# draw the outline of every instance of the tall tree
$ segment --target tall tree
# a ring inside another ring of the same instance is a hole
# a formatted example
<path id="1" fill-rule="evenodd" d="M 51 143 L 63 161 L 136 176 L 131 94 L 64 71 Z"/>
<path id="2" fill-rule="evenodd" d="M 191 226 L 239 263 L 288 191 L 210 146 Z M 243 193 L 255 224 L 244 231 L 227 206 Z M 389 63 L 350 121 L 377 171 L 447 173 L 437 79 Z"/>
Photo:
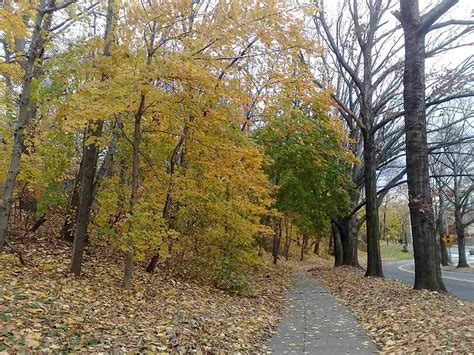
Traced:
<path id="1" fill-rule="evenodd" d="M 424 15 L 420 15 L 419 4 L 418 0 L 400 0 L 400 11 L 394 12 L 403 27 L 405 42 L 405 63 L 403 80 L 404 84 L 404 105 L 407 175 L 407 181 L 409 193 L 409 201 L 415 264 L 415 279 L 414 288 L 419 289 L 428 289 L 438 291 L 446 291 L 442 278 L 438 254 L 436 248 L 436 241 L 430 184 L 426 119 L 425 68 L 425 37 L 438 19 L 457 3 L 457 0 L 444 0 Z"/>
<path id="2" fill-rule="evenodd" d="M 40 0 L 36 13 L 28 50 L 21 64 L 24 72 L 21 88 L 21 92 L 20 101 L 18 107 L 18 116 L 16 120 L 13 134 L 14 138 L 9 167 L 7 175 L 2 198 L 3 202 L 0 208 L 0 250 L 2 249 L 5 241 L 8 228 L 8 222 L 13 202 L 13 193 L 17 177 L 20 170 L 20 161 L 24 151 L 25 131 L 28 127 L 36 115 L 37 107 L 32 99 L 33 83 L 41 74 L 46 42 L 50 33 L 53 13 L 68 6 L 77 0 L 67 0 L 60 4 L 56 5 L 54 0 Z M 22 37 L 16 40 L 23 41 Z M 22 27 L 21 22 L 17 26 Z"/>
<path id="3" fill-rule="evenodd" d="M 76 230 L 74 239 L 70 271 L 78 277 L 81 273 L 84 245 L 89 225 L 95 178 L 96 174 L 98 155 L 98 139 L 101 137 L 104 123 L 102 118 L 89 124 L 84 139 L 84 145 L 83 156 L 81 164 L 81 186 L 79 190 L 79 206 L 77 212 L 77 217 Z M 115 4 L 114 0 L 108 0 L 104 39 L 103 56 L 107 57 L 111 57 L 111 51 L 114 17 L 114 8 Z M 102 80 L 106 78 L 104 73 Z"/>
<path id="4" fill-rule="evenodd" d="M 469 267 L 466 256 L 465 235 L 465 228 L 474 221 L 470 216 L 473 210 L 471 195 L 474 188 L 474 144 L 474 137 L 466 133 L 473 124 L 474 112 L 472 105 L 472 99 L 461 99 L 443 107 L 438 118 L 441 123 L 442 129 L 437 129 L 437 133 L 433 138 L 440 147 L 432 156 L 431 161 L 432 176 L 438 192 L 439 210 L 438 231 L 446 236 L 447 232 L 444 221 L 447 207 L 451 206 L 454 211 L 454 222 L 456 231 L 459 257 L 458 262 L 458 267 Z M 443 245 L 441 245 L 441 257 L 444 253 Z M 446 207 L 445 201 L 449 203 Z"/>

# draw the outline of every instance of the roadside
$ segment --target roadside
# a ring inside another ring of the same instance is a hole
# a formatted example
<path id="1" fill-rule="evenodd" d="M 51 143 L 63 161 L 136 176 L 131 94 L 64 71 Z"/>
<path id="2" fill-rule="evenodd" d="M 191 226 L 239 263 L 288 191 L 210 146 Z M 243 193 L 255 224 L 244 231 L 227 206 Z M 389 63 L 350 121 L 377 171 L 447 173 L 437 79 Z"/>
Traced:
<path id="1" fill-rule="evenodd" d="M 449 292 L 459 298 L 465 300 L 474 301 L 474 274 L 470 273 L 464 273 L 443 271 L 442 274 L 444 284 Z M 414 263 L 412 260 L 406 260 L 404 261 L 393 262 L 384 265 L 384 273 L 385 277 L 399 280 L 413 287 L 415 274 Z"/>
<path id="2" fill-rule="evenodd" d="M 413 259 L 413 254 L 411 251 L 405 252 L 403 250 L 403 245 L 391 243 L 386 244 L 383 240 L 380 244 L 380 248 L 382 260 L 383 263 L 387 263 L 400 260 L 409 260 Z M 358 255 L 359 262 L 361 266 L 365 267 L 367 262 L 367 253 L 359 248 Z"/>
<path id="3" fill-rule="evenodd" d="M 472 318 L 474 311 L 474 303 L 460 300 L 452 296 L 426 291 L 413 290 L 411 286 L 396 280 L 364 277 L 362 271 L 348 267 L 333 268 L 317 267 L 312 274 L 337 297 L 340 301 L 346 305 L 359 320 L 370 336 L 383 352 L 397 352 L 401 353 L 414 352 L 446 352 L 469 353 L 474 347 L 474 322 Z"/>
<path id="4" fill-rule="evenodd" d="M 450 272 L 463 273 L 474 274 L 474 264 L 470 263 L 469 262 L 470 268 L 457 268 L 456 265 L 442 266 L 442 270 L 445 271 Z"/>

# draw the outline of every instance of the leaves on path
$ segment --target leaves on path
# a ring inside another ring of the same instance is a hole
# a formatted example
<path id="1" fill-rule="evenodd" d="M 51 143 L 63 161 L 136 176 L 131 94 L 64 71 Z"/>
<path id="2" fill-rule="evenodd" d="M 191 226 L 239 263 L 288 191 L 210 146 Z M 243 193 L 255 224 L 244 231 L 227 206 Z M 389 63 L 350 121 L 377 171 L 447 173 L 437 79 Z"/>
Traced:
<path id="1" fill-rule="evenodd" d="M 22 267 L 12 255 L 0 254 L 0 352 L 45 351 L 59 352 L 78 351 L 90 352 L 113 351 L 187 352 L 191 351 L 216 352 L 257 352 L 284 307 L 283 295 L 287 285 L 287 273 L 281 268 L 265 267 L 253 279 L 254 294 L 250 297 L 232 295 L 208 286 L 171 277 L 160 271 L 152 275 L 137 271 L 132 291 L 125 291 L 119 288 L 122 274 L 120 264 L 95 256 L 86 256 L 84 274 L 81 278 L 75 278 L 66 272 L 69 265 L 69 248 L 57 243 L 54 248 L 41 246 L 36 250 L 31 250 L 28 260 L 35 259 L 26 267 Z"/>
<path id="2" fill-rule="evenodd" d="M 416 352 L 443 352 L 470 353 L 474 348 L 474 303 L 467 301 L 462 301 L 450 295 L 422 290 L 413 290 L 410 286 L 395 280 L 372 278 L 366 278 L 361 271 L 348 267 L 331 268 L 327 267 L 313 268 L 313 274 L 340 300 L 354 313 L 383 352 L 411 353 Z"/>

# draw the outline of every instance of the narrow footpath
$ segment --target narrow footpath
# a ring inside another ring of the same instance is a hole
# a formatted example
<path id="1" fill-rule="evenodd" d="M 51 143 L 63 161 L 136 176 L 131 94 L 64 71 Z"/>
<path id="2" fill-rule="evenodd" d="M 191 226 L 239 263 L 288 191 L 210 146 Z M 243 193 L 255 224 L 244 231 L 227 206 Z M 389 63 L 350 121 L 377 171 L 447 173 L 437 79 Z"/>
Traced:
<path id="1" fill-rule="evenodd" d="M 288 310 L 268 343 L 268 352 L 274 354 L 371 354 L 377 351 L 375 344 L 370 340 L 365 331 L 346 307 L 339 302 L 307 272 L 302 270 L 295 272 L 292 276 L 292 283 L 286 296 L 288 303 Z"/>

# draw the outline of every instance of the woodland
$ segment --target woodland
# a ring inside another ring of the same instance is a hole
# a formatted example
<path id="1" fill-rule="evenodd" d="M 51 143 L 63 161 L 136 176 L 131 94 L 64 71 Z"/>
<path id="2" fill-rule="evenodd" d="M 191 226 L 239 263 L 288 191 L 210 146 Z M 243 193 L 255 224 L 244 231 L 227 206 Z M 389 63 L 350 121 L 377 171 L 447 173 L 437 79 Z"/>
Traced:
<path id="1" fill-rule="evenodd" d="M 327 267 L 321 274 L 329 288 L 346 282 L 342 298 L 355 303 L 353 279 L 364 285 L 384 277 L 380 243 L 412 245 L 415 268 L 414 288 L 446 293 L 440 270 L 450 262 L 444 235 L 455 235 L 459 253 L 458 268 L 469 269 L 467 240 L 474 222 L 474 50 L 474 20 L 466 13 L 453 12 L 464 1 L 372 0 L 311 1 L 271 0 L 0 0 L 0 270 L 0 319 L 7 329 L 0 336 L 0 351 L 15 352 L 26 348 L 56 351 L 152 350 L 260 351 L 264 339 L 284 308 L 283 296 L 293 267 L 317 256 Z M 363 267 L 366 278 L 346 276 Z M 430 303 L 424 292 L 420 302 Z"/>

